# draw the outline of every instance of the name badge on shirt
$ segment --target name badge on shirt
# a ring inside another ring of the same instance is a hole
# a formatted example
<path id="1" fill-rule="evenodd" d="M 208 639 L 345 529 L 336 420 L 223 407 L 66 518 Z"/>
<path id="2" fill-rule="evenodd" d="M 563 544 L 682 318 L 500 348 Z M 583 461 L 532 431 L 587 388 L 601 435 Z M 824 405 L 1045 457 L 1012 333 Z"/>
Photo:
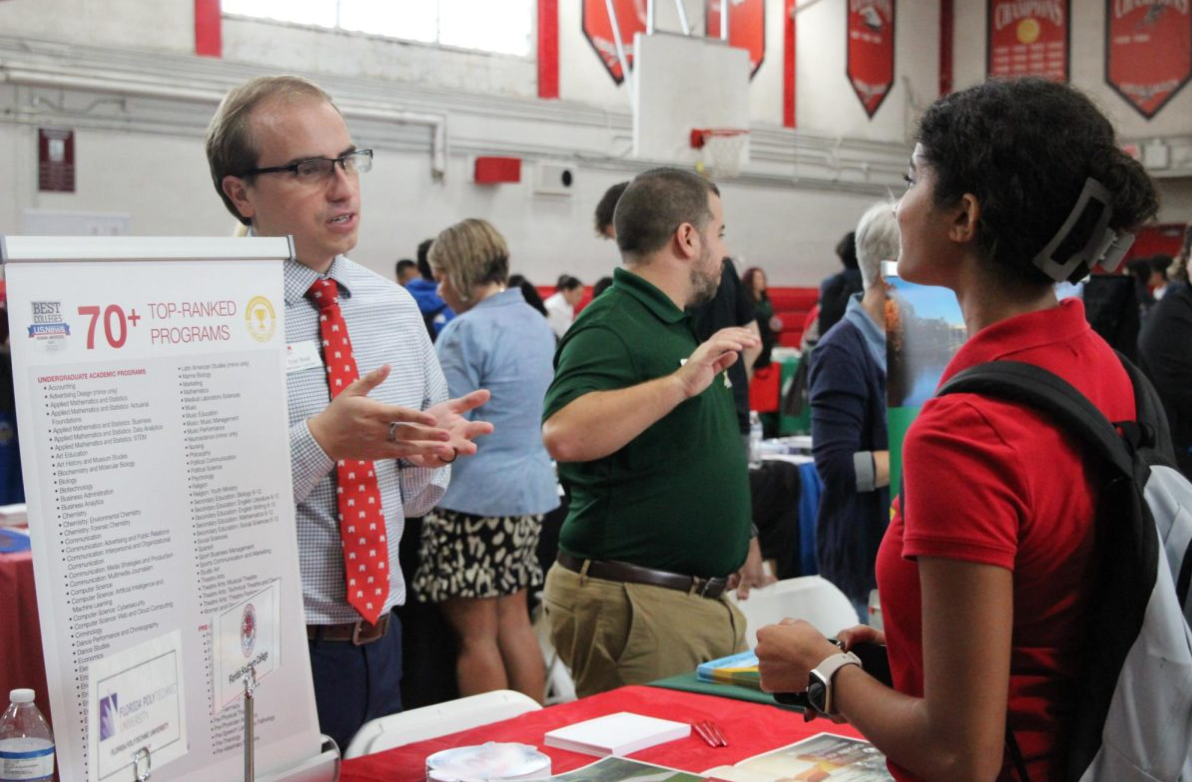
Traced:
<path id="1" fill-rule="evenodd" d="M 722 373 L 723 382 L 726 388 L 732 388 L 732 384 L 728 376 L 727 370 Z M 688 360 L 687 358 L 680 358 L 679 361 L 680 367 L 684 366 Z"/>
<path id="2" fill-rule="evenodd" d="M 322 362 L 319 347 L 316 341 L 287 344 L 286 373 L 288 374 L 322 366 Z"/>

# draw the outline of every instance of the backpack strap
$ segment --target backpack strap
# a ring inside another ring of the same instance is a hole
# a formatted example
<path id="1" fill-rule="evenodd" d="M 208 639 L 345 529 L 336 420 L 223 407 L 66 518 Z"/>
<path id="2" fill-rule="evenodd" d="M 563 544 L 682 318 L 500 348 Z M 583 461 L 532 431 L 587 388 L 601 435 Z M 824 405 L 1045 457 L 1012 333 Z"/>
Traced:
<path id="1" fill-rule="evenodd" d="M 1134 434 L 1127 427 L 1123 427 L 1123 433 L 1135 448 L 1146 447 L 1154 449 L 1159 457 L 1156 462 L 1171 466 L 1176 464 L 1167 416 L 1161 400 L 1153 385 L 1143 372 L 1119 351 L 1118 358 L 1131 380 L 1134 391 L 1136 410 L 1136 419 L 1141 430 L 1138 435 L 1140 442 L 1134 442 Z"/>
<path id="2" fill-rule="evenodd" d="M 1031 782 L 1030 777 L 1021 751 L 1007 720 L 1006 731 L 1006 748 L 1007 752 L 1010 756 L 1014 769 L 1018 775 L 1020 782 Z"/>
<path id="3" fill-rule="evenodd" d="M 1057 375 L 1043 368 L 1022 362 L 996 361 L 963 370 L 943 384 L 937 392 L 937 396 L 958 393 L 972 393 L 1022 403 L 1048 414 L 1056 420 L 1064 431 L 1076 434 L 1119 471 L 1132 478 L 1134 473 L 1132 457 L 1117 429 L 1086 397 Z"/>

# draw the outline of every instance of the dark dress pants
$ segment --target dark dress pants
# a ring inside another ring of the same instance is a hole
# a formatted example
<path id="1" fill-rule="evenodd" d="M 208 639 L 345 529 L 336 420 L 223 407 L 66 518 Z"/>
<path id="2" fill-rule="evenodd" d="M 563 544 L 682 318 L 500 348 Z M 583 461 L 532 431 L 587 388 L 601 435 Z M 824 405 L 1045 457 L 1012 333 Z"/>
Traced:
<path id="1" fill-rule="evenodd" d="M 396 612 L 391 612 L 389 627 L 385 637 L 375 642 L 360 646 L 344 641 L 308 640 L 320 731 L 335 740 L 342 753 L 361 726 L 371 720 L 401 711 L 402 639 L 401 624 Z"/>

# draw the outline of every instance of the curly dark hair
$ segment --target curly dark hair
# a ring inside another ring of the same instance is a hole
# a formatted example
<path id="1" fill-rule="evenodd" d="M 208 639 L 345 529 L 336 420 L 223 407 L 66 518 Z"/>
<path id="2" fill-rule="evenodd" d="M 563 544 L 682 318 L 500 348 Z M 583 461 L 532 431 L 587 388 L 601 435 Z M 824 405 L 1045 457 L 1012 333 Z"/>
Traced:
<path id="1" fill-rule="evenodd" d="M 1114 198 L 1110 229 L 1130 232 L 1157 213 L 1158 201 L 1154 186 L 1141 165 L 1119 148 L 1111 123 L 1086 96 L 1071 87 L 1036 78 L 1006 80 L 996 79 L 937 100 L 922 116 L 916 138 L 935 175 L 935 202 L 939 207 L 952 206 L 966 193 L 974 195 L 980 206 L 975 245 L 1005 283 L 1047 285 L 1053 281 L 1033 264 L 1031 259 L 1045 247 L 1069 216 L 1089 176 L 1104 185 Z M 1080 249 L 1089 239 L 1095 220 L 1078 222 L 1068 240 L 1056 252 L 1057 256 Z"/>

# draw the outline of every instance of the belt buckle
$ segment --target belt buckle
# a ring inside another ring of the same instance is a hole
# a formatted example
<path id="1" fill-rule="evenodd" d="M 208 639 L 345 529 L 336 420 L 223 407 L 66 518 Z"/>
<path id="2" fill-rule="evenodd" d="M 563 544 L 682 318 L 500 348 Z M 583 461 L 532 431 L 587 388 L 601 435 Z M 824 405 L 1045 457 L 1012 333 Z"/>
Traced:
<path id="1" fill-rule="evenodd" d="M 376 625 L 370 625 L 363 619 L 357 621 L 354 625 L 351 639 L 351 643 L 356 646 L 360 646 L 377 641 L 384 633 L 385 629 L 381 624 L 387 620 L 388 616 L 381 616 Z M 369 637 L 361 638 L 362 631 L 367 627 L 374 631 Z"/>
<path id="2" fill-rule="evenodd" d="M 706 597 L 706 591 L 710 583 L 710 579 L 703 579 L 696 576 L 691 576 L 692 582 L 689 591 L 689 596 L 695 596 Z"/>

